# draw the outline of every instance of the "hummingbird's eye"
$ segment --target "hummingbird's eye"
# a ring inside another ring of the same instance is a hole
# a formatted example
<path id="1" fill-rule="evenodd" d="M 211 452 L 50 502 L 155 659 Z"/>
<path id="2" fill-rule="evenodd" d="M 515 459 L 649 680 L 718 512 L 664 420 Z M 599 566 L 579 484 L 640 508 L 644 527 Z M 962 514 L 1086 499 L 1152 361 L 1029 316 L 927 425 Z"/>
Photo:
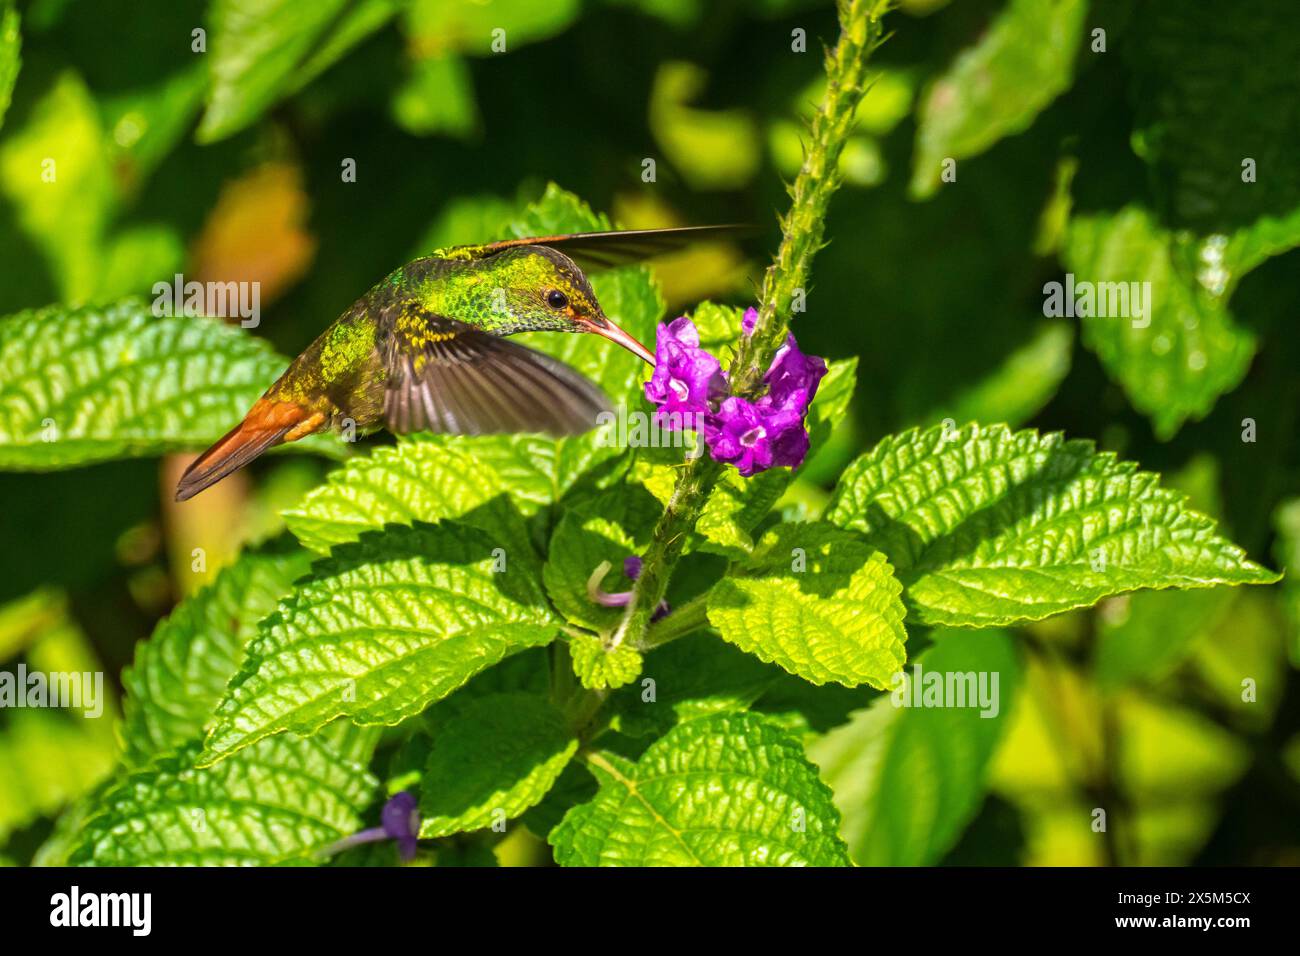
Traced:
<path id="1" fill-rule="evenodd" d="M 547 304 L 552 308 L 558 310 L 566 308 L 569 303 L 568 297 L 561 291 L 557 289 L 553 289 L 548 292 L 546 298 Z"/>

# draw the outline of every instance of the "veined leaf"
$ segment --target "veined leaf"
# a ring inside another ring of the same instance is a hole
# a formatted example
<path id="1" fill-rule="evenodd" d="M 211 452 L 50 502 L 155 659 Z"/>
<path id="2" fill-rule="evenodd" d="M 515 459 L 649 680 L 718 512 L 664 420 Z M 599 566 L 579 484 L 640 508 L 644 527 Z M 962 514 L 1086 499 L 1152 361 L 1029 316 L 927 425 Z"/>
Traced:
<path id="1" fill-rule="evenodd" d="M 495 469 L 477 459 L 464 441 L 452 443 L 443 436 L 423 436 L 400 442 L 396 447 L 380 447 L 331 474 L 327 483 L 312 490 L 298 506 L 283 513 L 289 527 L 303 544 L 322 552 L 339 543 L 355 541 L 362 533 L 390 525 L 454 518 L 489 531 L 505 541 L 524 535 L 518 512 L 512 509 L 507 485 Z"/>
<path id="2" fill-rule="evenodd" d="M 851 687 L 865 683 L 883 688 L 905 660 L 902 589 L 884 555 L 857 536 L 825 523 L 791 523 L 779 525 L 765 536 L 752 562 L 717 584 L 708 598 L 708 620 L 727 641 L 817 685 L 832 681 Z"/>
<path id="3" fill-rule="evenodd" d="M 630 736 L 660 736 L 680 722 L 717 713 L 746 710 L 781 676 L 781 672 L 722 640 L 707 630 L 680 638 L 652 651 L 645 656 L 642 674 L 654 684 L 636 683 L 610 697 L 610 707 L 614 714 L 612 728 Z"/>
<path id="4" fill-rule="evenodd" d="M 0 469 L 47 469 L 73 466 L 128 455 L 143 455 L 209 444 L 231 428 L 286 365 L 263 341 L 217 321 L 185 317 L 154 317 L 139 300 L 127 300 L 105 308 L 50 308 L 19 313 L 0 320 Z M 310 448 L 341 453 L 341 442 L 326 439 L 308 443 Z"/>
<path id="5" fill-rule="evenodd" d="M 212 763 L 264 737 L 287 730 L 310 734 L 333 718 L 346 714 L 362 725 L 392 725 L 452 692 L 475 674 L 520 649 L 550 642 L 558 624 L 546 603 L 533 563 L 501 560 L 506 551 L 481 530 L 445 522 L 437 526 L 394 527 L 335 549 L 261 627 L 218 709 L 202 762 Z"/>
<path id="6" fill-rule="evenodd" d="M 809 746 L 809 756 L 821 769 L 821 777 L 830 787 L 843 817 L 841 831 L 854 862 L 864 866 L 934 865 L 950 849 L 983 802 L 989 762 L 1007 727 L 1020 670 L 1013 642 L 1001 631 L 936 631 L 934 646 L 919 656 L 905 683 L 894 683 L 894 692 L 877 698 L 871 707 Z"/>
<path id="7" fill-rule="evenodd" d="M 308 571 L 313 556 L 307 550 L 279 543 L 242 555 L 236 563 L 222 570 L 213 583 L 182 603 L 155 630 L 152 636 L 137 647 L 134 665 L 122 673 L 125 690 L 123 738 L 127 763 L 141 765 L 157 754 L 172 750 L 198 737 L 243 657 L 246 644 L 257 631 L 257 626 L 290 591 L 292 583 Z"/>
<path id="8" fill-rule="evenodd" d="M 549 836 L 558 863 L 565 866 L 739 866 L 848 865 L 846 850 L 836 834 L 840 820 L 829 789 L 820 781 L 799 744 L 771 723 L 751 714 L 725 714 L 682 723 L 650 746 L 635 763 L 608 753 L 592 754 L 588 764 L 600 781 L 600 789 L 592 801 L 572 808 Z"/>
<path id="9" fill-rule="evenodd" d="M 626 643 L 615 647 L 607 647 L 602 639 L 594 635 L 576 634 L 569 639 L 569 649 L 573 670 L 583 687 L 594 690 L 612 689 L 627 685 L 640 675 L 643 665 L 643 658 L 640 652 Z"/>
<path id="10" fill-rule="evenodd" d="M 1243 551 L 1217 534 L 1213 520 L 1187 507 L 1183 497 L 1160 486 L 1158 477 L 1097 449 L 1088 441 L 973 424 L 960 429 L 911 430 L 885 439 L 846 469 L 826 515 L 831 522 L 861 532 L 888 556 L 905 586 L 907 597 L 922 623 L 985 626 L 1037 619 L 1095 602 L 1108 595 L 1141 588 L 1206 587 L 1221 584 L 1270 583 L 1278 576 L 1247 559 Z"/>
<path id="11" fill-rule="evenodd" d="M 477 698 L 438 731 L 421 783 L 421 838 L 433 838 L 490 827 L 498 818 L 513 819 L 544 798 L 579 746 L 562 715 L 542 697 L 524 693 L 503 693 Z"/>
<path id="12" fill-rule="evenodd" d="M 359 813 L 369 802 L 378 783 L 362 766 L 337 755 L 323 739 L 285 736 L 263 741 L 214 767 L 196 768 L 197 744 L 129 773 L 98 798 L 69 858 L 73 865 L 124 866 L 157 865 L 269 865 L 311 862 L 310 854 L 361 828 Z"/>
<path id="13" fill-rule="evenodd" d="M 647 544 L 660 511 L 655 499 L 634 485 L 617 487 L 578 502 L 563 515 L 551 537 L 544 577 L 547 592 L 555 606 L 570 622 L 595 631 L 608 630 L 618 622 L 623 609 L 599 606 L 588 594 L 588 583 L 594 571 L 604 562 L 610 566 L 600 589 L 608 593 L 630 590 L 633 583 L 623 575 L 623 559 L 639 554 Z"/>
<path id="14" fill-rule="evenodd" d="M 929 196 L 940 186 L 941 161 L 979 155 L 1003 137 L 1028 129 L 1039 113 L 1072 84 L 1075 58 L 1083 35 L 1088 0 L 1010 0 L 976 44 L 961 54 L 944 75 L 927 90 L 918 109 L 918 129 L 911 192 L 918 196 Z"/>

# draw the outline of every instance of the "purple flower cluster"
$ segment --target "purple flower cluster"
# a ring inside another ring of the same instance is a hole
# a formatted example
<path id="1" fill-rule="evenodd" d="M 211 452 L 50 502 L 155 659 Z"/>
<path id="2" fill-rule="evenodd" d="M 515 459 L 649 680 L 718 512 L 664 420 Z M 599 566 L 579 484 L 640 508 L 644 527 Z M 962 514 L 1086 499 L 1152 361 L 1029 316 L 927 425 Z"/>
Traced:
<path id="1" fill-rule="evenodd" d="M 657 406 L 654 423 L 674 431 L 697 422 L 713 459 L 733 464 L 744 477 L 775 466 L 798 467 L 806 456 L 809 445 L 805 422 L 806 412 L 827 369 L 824 359 L 802 354 L 792 333 L 777 353 L 764 379 L 769 393 L 754 402 L 740 397 L 725 397 L 728 382 L 718 360 L 699 346 L 699 334 L 689 319 L 682 317 L 658 327 L 655 372 L 645 384 L 645 396 Z M 742 332 L 751 335 L 758 313 L 751 307 L 742 318 Z"/>

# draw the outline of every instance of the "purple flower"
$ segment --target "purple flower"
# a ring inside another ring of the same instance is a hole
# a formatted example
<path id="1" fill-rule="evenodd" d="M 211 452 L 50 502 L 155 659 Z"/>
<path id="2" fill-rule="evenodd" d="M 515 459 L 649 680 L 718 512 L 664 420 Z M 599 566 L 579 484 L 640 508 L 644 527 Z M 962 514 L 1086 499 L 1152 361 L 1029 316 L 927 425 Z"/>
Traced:
<path id="1" fill-rule="evenodd" d="M 659 406 L 654 415 L 654 423 L 670 430 L 681 430 L 698 417 L 710 414 L 713 405 L 725 392 L 725 380 L 718 359 L 699 347 L 698 331 L 687 317 L 680 317 L 670 324 L 659 324 L 656 345 L 656 364 L 654 372 L 644 387 L 646 398 Z"/>
<path id="2" fill-rule="evenodd" d="M 805 355 L 799 348 L 793 334 L 789 334 L 786 342 L 778 351 L 765 377 L 769 387 L 768 397 L 773 405 L 798 407 L 800 414 L 805 413 L 816 393 L 820 381 L 828 371 L 825 361 L 819 357 Z"/>
<path id="3" fill-rule="evenodd" d="M 386 835 L 397 842 L 402 860 L 409 860 L 414 858 L 417 846 L 419 826 L 419 816 L 416 797 L 409 791 L 402 791 L 392 797 L 384 806 L 381 813 L 382 828 Z"/>
<path id="4" fill-rule="evenodd" d="M 634 581 L 639 577 L 642 567 L 642 559 L 635 555 L 630 555 L 624 559 L 623 567 L 625 576 Z"/>
<path id="5" fill-rule="evenodd" d="M 381 811 L 381 826 L 365 829 L 338 841 L 324 851 L 328 855 L 362 844 L 392 839 L 397 843 L 400 857 L 405 861 L 413 859 L 416 854 L 420 821 L 415 795 L 407 790 L 396 794 L 387 801 Z"/>
<path id="6" fill-rule="evenodd" d="M 808 439 L 803 423 L 803 410 L 792 405 L 782 406 L 752 402 L 739 397 L 730 397 L 725 400 L 717 413 L 706 420 L 704 435 L 712 456 L 717 460 L 733 464 L 744 477 L 775 466 L 798 467 L 807 451 Z"/>
<path id="7" fill-rule="evenodd" d="M 750 306 L 745 312 L 742 317 L 741 325 L 743 334 L 747 335 L 751 335 L 753 331 L 758 317 L 758 310 Z"/>

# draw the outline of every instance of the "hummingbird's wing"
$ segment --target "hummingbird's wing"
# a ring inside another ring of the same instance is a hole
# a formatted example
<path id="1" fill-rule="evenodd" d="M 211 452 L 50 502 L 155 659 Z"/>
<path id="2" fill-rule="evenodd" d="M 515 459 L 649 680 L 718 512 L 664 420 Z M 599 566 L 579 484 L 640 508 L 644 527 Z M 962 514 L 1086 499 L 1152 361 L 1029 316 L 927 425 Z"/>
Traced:
<path id="1" fill-rule="evenodd" d="M 558 248 L 585 270 L 616 267 L 640 261 L 682 248 L 692 242 L 724 238 L 736 238 L 752 231 L 752 226 L 730 224 L 641 230 L 610 231 L 546 236 L 503 240 L 472 247 L 474 257 L 485 257 L 512 247 L 541 245 Z"/>
<path id="2" fill-rule="evenodd" d="M 568 365 L 542 353 L 444 316 L 425 312 L 419 335 L 408 335 L 394 328 L 380 346 L 387 375 L 384 408 L 387 427 L 396 434 L 423 430 L 455 434 L 543 432 L 555 435 L 577 434 L 596 428 L 599 414 L 612 410 L 605 393 Z"/>

